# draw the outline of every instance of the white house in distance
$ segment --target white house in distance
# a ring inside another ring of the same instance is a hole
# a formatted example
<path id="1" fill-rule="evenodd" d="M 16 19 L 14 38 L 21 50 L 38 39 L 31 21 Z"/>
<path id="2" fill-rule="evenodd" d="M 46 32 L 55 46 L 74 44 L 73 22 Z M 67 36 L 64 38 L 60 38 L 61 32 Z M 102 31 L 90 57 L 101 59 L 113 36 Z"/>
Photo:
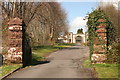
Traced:
<path id="1" fill-rule="evenodd" d="M 68 35 L 62 36 L 59 37 L 58 40 L 60 43 L 86 43 L 87 41 L 87 34 L 86 33 L 84 34 L 74 34 L 71 32 L 69 32 Z"/>

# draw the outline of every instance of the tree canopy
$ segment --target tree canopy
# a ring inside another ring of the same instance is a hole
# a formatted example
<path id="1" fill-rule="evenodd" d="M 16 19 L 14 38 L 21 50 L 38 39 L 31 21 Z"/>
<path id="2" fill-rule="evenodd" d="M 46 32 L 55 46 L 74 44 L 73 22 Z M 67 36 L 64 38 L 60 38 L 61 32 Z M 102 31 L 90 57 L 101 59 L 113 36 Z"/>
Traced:
<path id="1" fill-rule="evenodd" d="M 83 29 L 82 28 L 77 30 L 77 34 L 83 34 Z"/>

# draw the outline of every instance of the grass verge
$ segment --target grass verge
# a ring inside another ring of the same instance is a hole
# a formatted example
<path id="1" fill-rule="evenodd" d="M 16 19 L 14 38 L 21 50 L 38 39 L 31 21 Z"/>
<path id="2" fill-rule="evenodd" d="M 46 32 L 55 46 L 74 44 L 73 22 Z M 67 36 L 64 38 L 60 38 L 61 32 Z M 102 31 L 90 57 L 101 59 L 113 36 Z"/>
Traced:
<path id="1" fill-rule="evenodd" d="M 94 67 L 98 75 L 98 78 L 119 78 L 118 75 L 119 77 L 119 72 L 120 72 L 118 68 L 120 67 L 120 64 L 91 64 L 89 60 L 87 60 L 89 59 L 85 60 L 83 64 L 85 66 L 83 67 L 89 68 L 93 68 Z"/>
<path id="2" fill-rule="evenodd" d="M 2 77 L 14 70 L 18 68 L 22 67 L 22 64 L 10 64 L 8 65 L 2 65 L 0 68 L 0 77 Z"/>
<path id="3" fill-rule="evenodd" d="M 38 60 L 39 61 L 44 58 L 45 54 L 46 56 L 47 54 L 55 51 L 58 50 L 58 49 L 51 46 L 44 46 L 42 47 L 41 46 L 34 48 L 32 51 L 32 56 L 33 60 Z"/>

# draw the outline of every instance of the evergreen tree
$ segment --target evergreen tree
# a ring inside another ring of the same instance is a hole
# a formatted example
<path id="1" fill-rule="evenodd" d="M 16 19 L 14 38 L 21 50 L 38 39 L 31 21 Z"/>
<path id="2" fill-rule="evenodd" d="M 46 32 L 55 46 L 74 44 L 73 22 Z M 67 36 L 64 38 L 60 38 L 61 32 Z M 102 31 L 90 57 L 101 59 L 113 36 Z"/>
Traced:
<path id="1" fill-rule="evenodd" d="M 83 34 L 83 29 L 82 28 L 77 30 L 77 34 Z"/>

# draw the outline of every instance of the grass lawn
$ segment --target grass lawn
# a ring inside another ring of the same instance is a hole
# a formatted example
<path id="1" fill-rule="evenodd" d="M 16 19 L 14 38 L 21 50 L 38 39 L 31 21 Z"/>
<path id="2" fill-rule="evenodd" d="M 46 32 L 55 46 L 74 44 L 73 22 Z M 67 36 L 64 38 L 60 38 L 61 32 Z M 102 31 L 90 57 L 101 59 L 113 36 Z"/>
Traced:
<path id="1" fill-rule="evenodd" d="M 98 77 L 101 78 L 118 78 L 118 65 L 116 64 L 94 64 L 93 67 L 95 67 L 95 68 L 98 73 Z"/>
<path id="2" fill-rule="evenodd" d="M 4 76 L 14 70 L 22 66 L 22 64 L 11 64 L 9 65 L 4 65 L 1 67 L 0 68 L 0 77 Z"/>
<path id="3" fill-rule="evenodd" d="M 89 67 L 90 68 L 95 67 L 96 71 L 98 74 L 98 78 L 118 78 L 118 74 L 120 77 L 119 73 L 120 71 L 118 70 L 118 66 L 120 66 L 120 65 L 116 64 L 90 64 L 90 62 L 87 58 L 87 60 L 85 60 L 83 65 L 85 66 L 83 67 Z"/>
<path id="4" fill-rule="evenodd" d="M 45 54 L 46 56 L 47 54 L 55 51 L 59 49 L 49 46 L 45 46 L 43 47 L 39 46 L 39 47 L 33 49 L 32 51 L 32 55 L 33 59 L 35 59 L 39 61 L 44 58 Z"/>

